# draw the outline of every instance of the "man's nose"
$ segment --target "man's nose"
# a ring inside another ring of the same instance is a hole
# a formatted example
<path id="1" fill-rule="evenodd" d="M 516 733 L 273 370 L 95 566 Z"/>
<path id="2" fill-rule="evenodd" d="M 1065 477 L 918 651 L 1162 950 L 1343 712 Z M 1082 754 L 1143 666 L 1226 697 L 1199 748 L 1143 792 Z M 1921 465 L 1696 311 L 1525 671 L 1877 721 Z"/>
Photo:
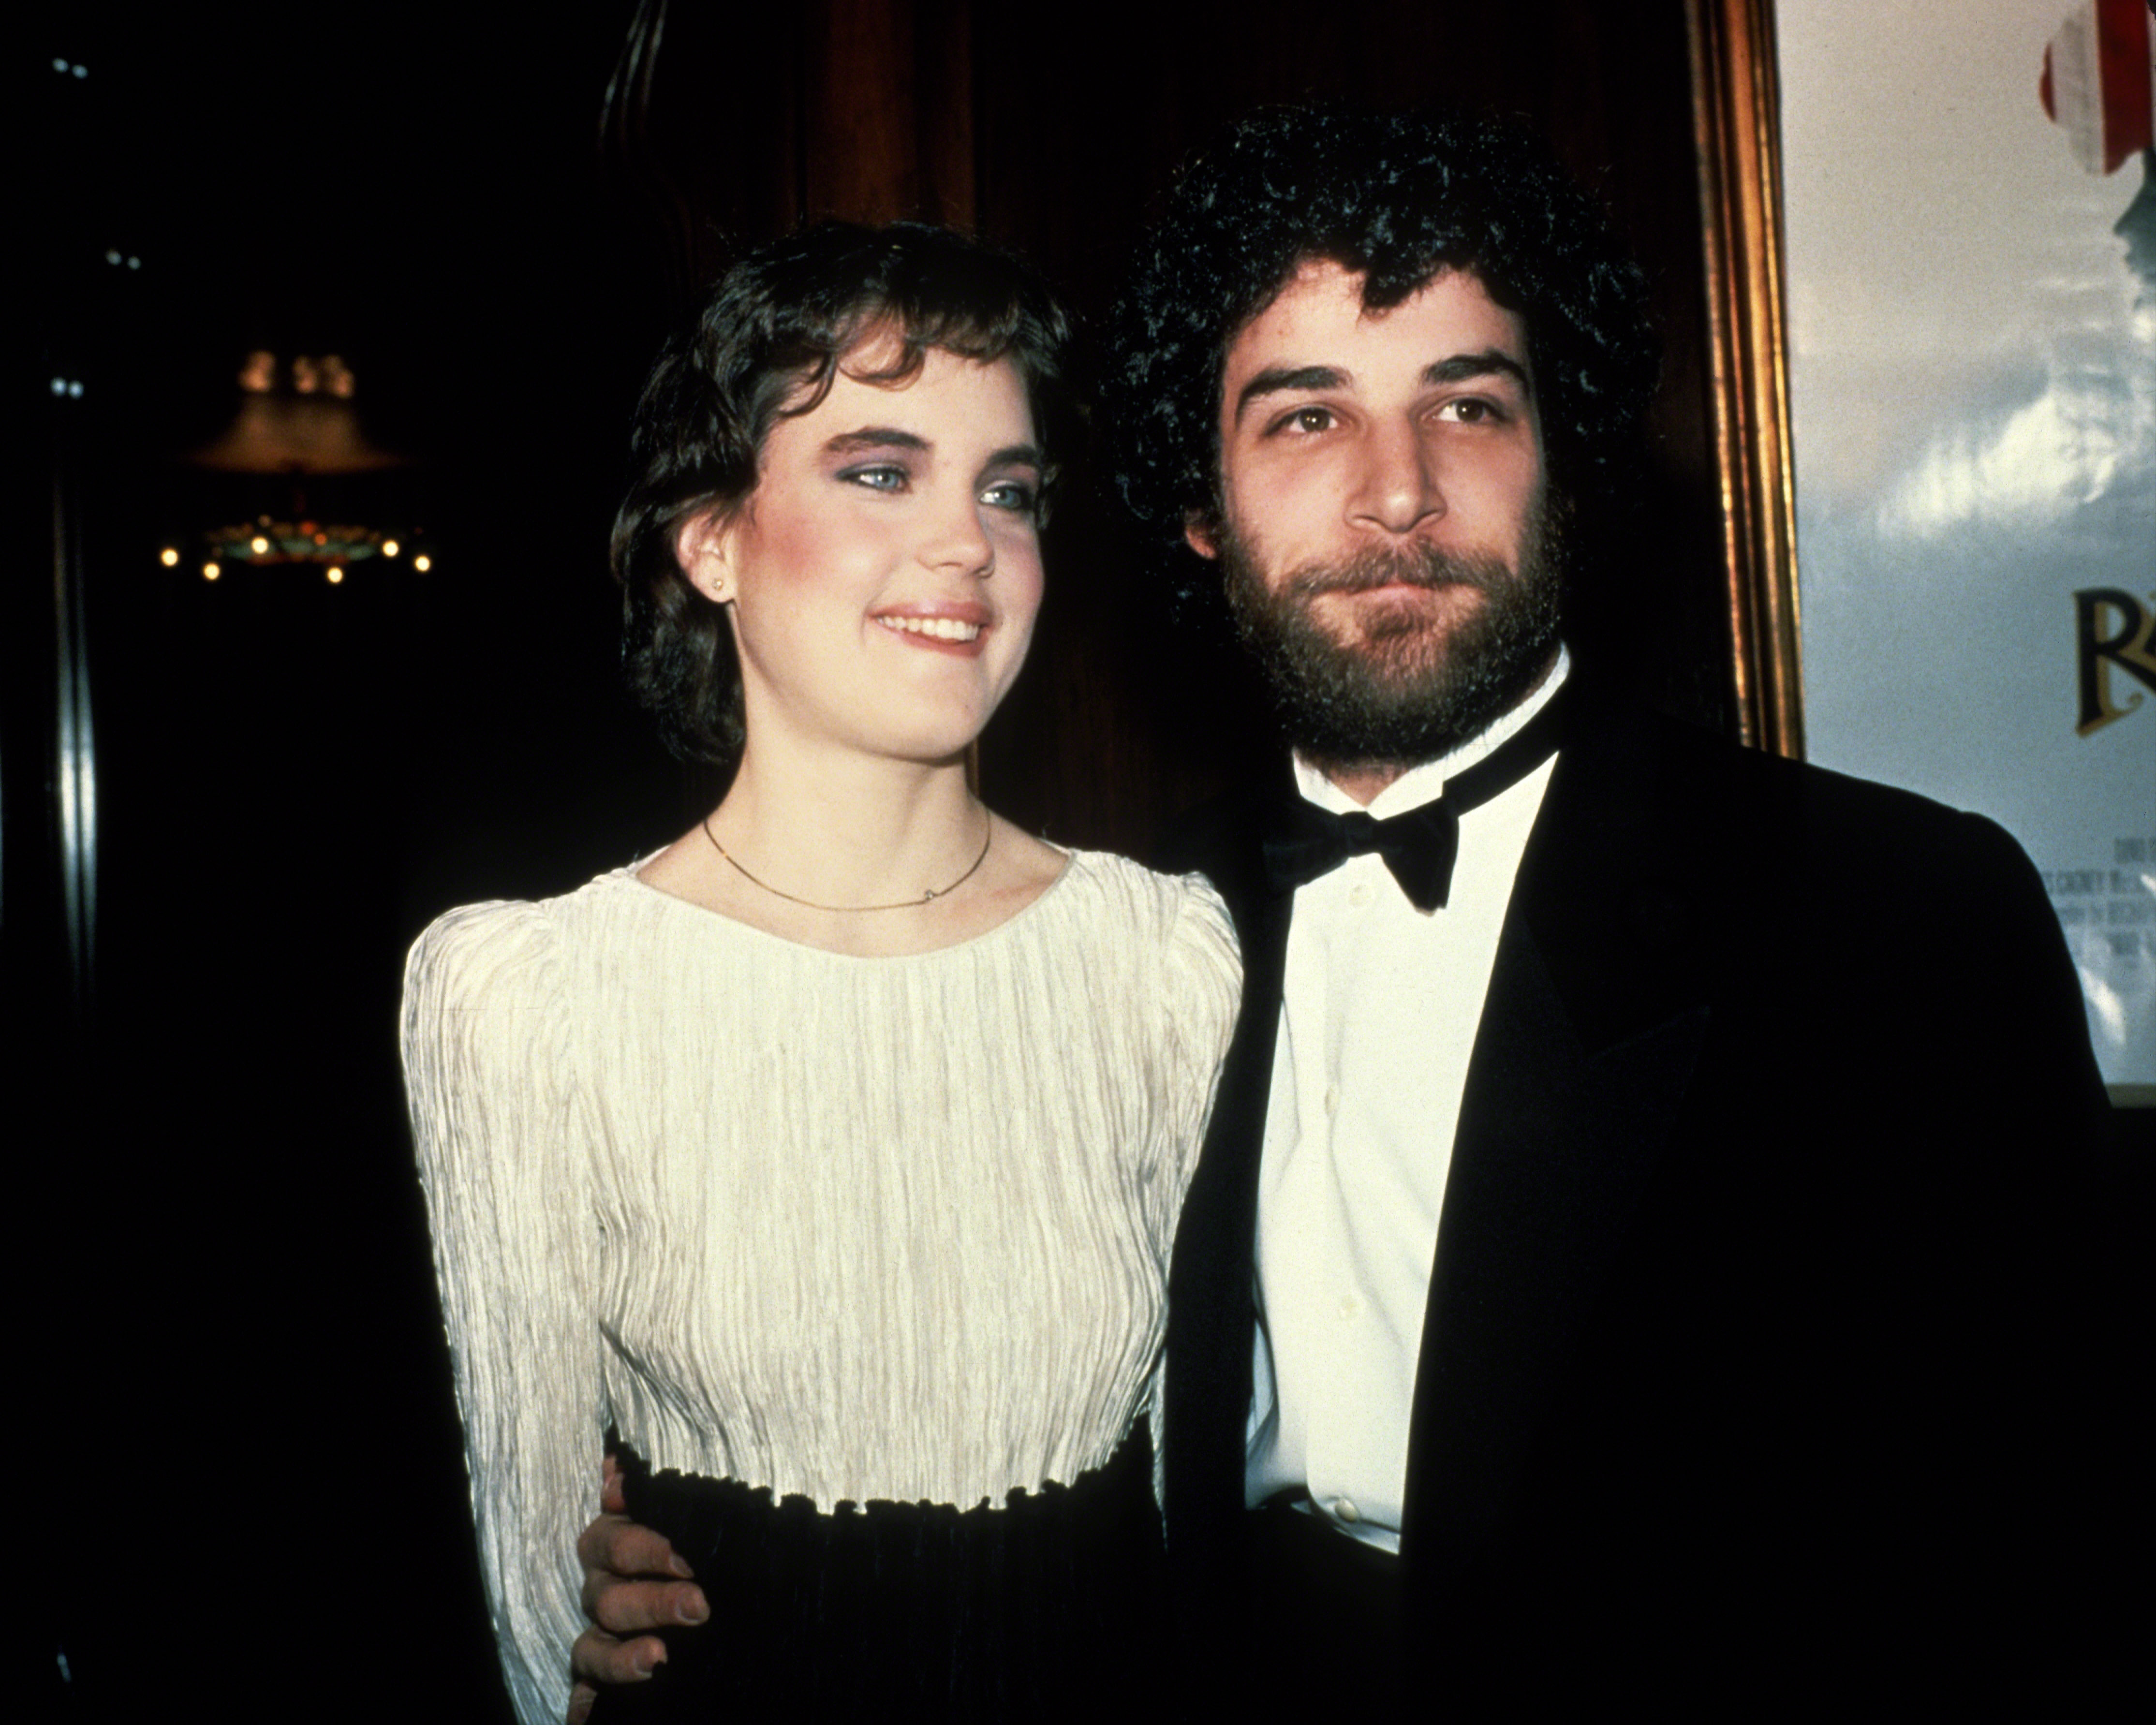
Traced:
<path id="1" fill-rule="evenodd" d="M 1424 522 L 1446 511 L 1434 454 L 1412 424 L 1395 423 L 1371 427 L 1364 440 L 1356 489 L 1350 501 L 1350 519 L 1356 524 L 1398 536 L 1410 533 Z"/>

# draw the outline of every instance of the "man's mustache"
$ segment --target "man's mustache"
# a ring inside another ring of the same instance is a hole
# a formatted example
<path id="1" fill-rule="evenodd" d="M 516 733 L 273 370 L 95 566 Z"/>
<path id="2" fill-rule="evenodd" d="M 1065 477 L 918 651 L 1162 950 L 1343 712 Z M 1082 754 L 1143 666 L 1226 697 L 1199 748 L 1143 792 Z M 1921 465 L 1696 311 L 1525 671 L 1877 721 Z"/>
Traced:
<path id="1" fill-rule="evenodd" d="M 1516 572 L 1502 558 L 1493 556 L 1462 556 L 1430 545 L 1407 548 L 1373 547 L 1342 563 L 1311 565 L 1291 575 L 1282 585 L 1285 595 L 1302 600 L 1325 594 L 1355 594 L 1394 584 L 1431 589 L 1457 586 L 1486 592 L 1512 580 Z"/>

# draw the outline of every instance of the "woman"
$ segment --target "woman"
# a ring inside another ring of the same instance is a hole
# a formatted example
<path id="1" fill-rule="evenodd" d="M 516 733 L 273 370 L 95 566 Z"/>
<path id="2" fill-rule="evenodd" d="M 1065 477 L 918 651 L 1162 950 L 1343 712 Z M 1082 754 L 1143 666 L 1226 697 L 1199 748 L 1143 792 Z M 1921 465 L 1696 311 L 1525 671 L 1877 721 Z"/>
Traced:
<path id="1" fill-rule="evenodd" d="M 615 529 L 634 681 L 679 750 L 739 764 L 717 809 L 665 851 L 558 899 L 456 910 L 429 929 L 409 958 L 403 1025 L 408 1083 L 467 1438 L 480 1543 L 506 1673 L 525 1725 L 562 1718 L 578 1612 L 573 1540 L 593 1512 L 603 1440 L 616 1434 L 634 1512 L 694 1563 L 713 1611 L 649 1684 L 603 1698 L 600 1716 L 1034 1717 L 1130 1692 L 1150 1625 L 1159 1531 L 1146 1419 L 1158 1384 L 1167 1254 L 1238 994 L 1233 938 L 1211 891 L 1107 855 L 1055 850 L 991 814 L 968 787 L 966 752 L 1020 669 L 1040 598 L 1044 408 L 1057 391 L 1065 322 L 1009 262 L 939 229 L 828 226 L 751 256 L 661 357 L 635 428 L 638 476 Z"/>

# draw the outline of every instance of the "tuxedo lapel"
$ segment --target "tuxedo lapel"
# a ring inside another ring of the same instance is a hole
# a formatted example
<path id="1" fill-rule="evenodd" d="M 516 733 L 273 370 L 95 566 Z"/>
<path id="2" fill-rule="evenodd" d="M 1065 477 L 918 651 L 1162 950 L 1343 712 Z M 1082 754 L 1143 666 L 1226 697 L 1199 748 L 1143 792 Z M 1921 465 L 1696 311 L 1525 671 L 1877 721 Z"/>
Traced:
<path id="1" fill-rule="evenodd" d="M 1442 1585 L 1467 1563 L 1505 1512 L 1516 1476 L 1681 1102 L 1706 1030 L 1710 923 L 1689 829 L 1657 803 L 1657 778 L 1645 742 L 1588 701 L 1578 700 L 1514 888 L 1481 1019 L 1453 1151 L 1420 1353 L 1410 1439 L 1402 1546 L 1420 1584 Z"/>
<path id="2" fill-rule="evenodd" d="M 1262 862 L 1262 836 L 1271 823 L 1267 795 L 1255 794 L 1213 813 L 1194 829 L 1199 842 L 1168 847 L 1167 866 L 1204 872 L 1222 893 L 1237 928 L 1245 976 L 1242 1010 L 1221 1074 L 1204 1148 L 1184 1204 L 1171 1266 L 1166 1398 L 1165 1498 L 1172 1543 L 1223 1558 L 1239 1548 L 1255 1331 L 1255 1258 L 1260 1165 L 1281 1009 L 1291 896 L 1271 885 Z"/>

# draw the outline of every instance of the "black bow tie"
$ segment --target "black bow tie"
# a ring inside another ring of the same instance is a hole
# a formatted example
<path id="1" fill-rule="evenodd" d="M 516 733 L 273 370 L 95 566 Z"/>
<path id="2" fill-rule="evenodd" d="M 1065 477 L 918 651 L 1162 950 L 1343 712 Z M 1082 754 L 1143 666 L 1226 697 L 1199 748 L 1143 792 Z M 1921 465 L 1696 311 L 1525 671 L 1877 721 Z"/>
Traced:
<path id="1" fill-rule="evenodd" d="M 1338 815 L 1297 796 L 1282 810 L 1279 826 L 1263 843 L 1268 876 L 1276 891 L 1291 891 L 1330 872 L 1355 855 L 1378 852 L 1412 905 L 1426 914 L 1445 906 L 1459 845 L 1459 816 L 1507 789 L 1545 762 L 1558 748 L 1560 697 L 1553 697 L 1521 730 L 1480 762 L 1448 779 L 1439 798 L 1381 821 L 1360 810 Z"/>

